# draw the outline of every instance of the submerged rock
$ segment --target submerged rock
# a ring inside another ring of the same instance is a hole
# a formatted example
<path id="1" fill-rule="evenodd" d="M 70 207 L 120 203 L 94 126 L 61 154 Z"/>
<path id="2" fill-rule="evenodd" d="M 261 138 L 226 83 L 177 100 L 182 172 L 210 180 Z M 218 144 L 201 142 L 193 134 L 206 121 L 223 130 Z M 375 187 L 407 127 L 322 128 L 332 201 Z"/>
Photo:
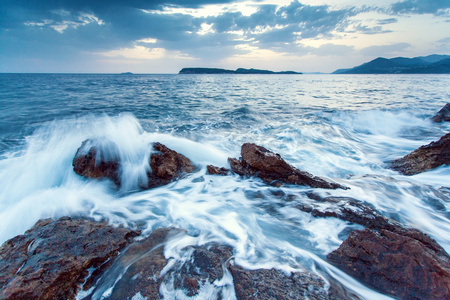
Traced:
<path id="1" fill-rule="evenodd" d="M 160 153 L 155 153 L 151 155 L 150 162 L 152 173 L 147 175 L 149 179 L 148 184 L 150 188 L 159 186 L 167 184 L 174 180 L 178 178 L 184 173 L 190 173 L 194 171 L 195 167 L 189 159 L 173 150 L 169 149 L 164 145 L 159 143 L 155 143 L 153 148 Z"/>
<path id="2" fill-rule="evenodd" d="M 118 273 L 120 274 L 123 268 L 127 267 L 126 271 L 114 286 L 111 296 L 112 299 L 130 299 L 138 293 L 149 299 L 160 299 L 159 290 L 161 284 L 164 278 L 161 274 L 161 272 L 168 262 L 164 255 L 164 246 L 167 238 L 180 233 L 181 231 L 177 229 L 163 228 L 159 228 L 152 232 L 150 236 L 141 241 L 136 242 L 129 247 L 116 261 L 110 269 L 98 284 L 100 288 L 104 285 L 106 280 L 110 279 L 114 282 Z M 101 288 L 99 293 L 96 289 L 93 294 L 99 294 L 100 297 L 103 291 Z"/>
<path id="3" fill-rule="evenodd" d="M 332 217 L 359 224 L 367 227 L 362 231 L 353 231 L 337 250 L 330 253 L 326 258 L 332 263 L 346 272 L 377 290 L 404 299 L 446 299 L 443 295 L 449 295 L 450 289 L 450 257 L 440 245 L 433 239 L 419 230 L 403 227 L 400 223 L 383 216 L 374 209 L 352 198 L 344 197 L 328 197 L 322 198 L 314 194 L 309 195 L 314 202 L 297 206 L 300 210 L 310 213 L 315 217 Z"/>
<path id="4" fill-rule="evenodd" d="M 374 231 L 367 228 L 361 231 L 353 231 L 338 249 L 330 253 L 326 258 L 331 262 L 352 276 L 380 291 L 402 299 L 449 299 L 450 291 L 450 257 L 439 245 L 431 245 L 414 238 L 414 234 L 410 235 L 403 235 L 386 230 Z"/>
<path id="5" fill-rule="evenodd" d="M 208 295 L 208 299 L 224 299 L 224 289 L 233 290 L 232 280 L 237 299 L 349 299 L 344 292 L 333 289 L 329 290 L 324 280 L 317 275 L 307 271 L 287 274 L 279 270 L 269 269 L 248 270 L 229 262 L 232 257 L 232 248 L 226 245 L 211 243 L 200 246 L 188 246 L 182 249 L 180 258 L 164 257 L 164 249 L 168 240 L 181 238 L 187 233 L 178 229 L 161 228 L 154 231 L 149 237 L 130 246 L 115 262 L 102 278 L 93 294 L 92 299 L 103 294 L 115 281 L 120 269 L 126 267 L 126 271 L 115 284 L 111 294 L 111 299 L 129 299 L 138 294 L 149 299 L 162 299 L 164 294 L 168 297 L 191 297 L 197 295 L 203 290 Z M 224 280 L 224 276 L 232 276 L 228 279 Z M 218 284 L 218 280 L 223 282 Z"/>
<path id="6" fill-rule="evenodd" d="M 269 183 L 279 186 L 283 183 L 302 185 L 306 185 L 315 188 L 338 189 L 336 188 L 349 189 L 337 183 L 328 181 L 322 178 L 314 176 L 307 172 L 299 170 L 296 168 L 286 163 L 279 154 L 274 153 L 263 147 L 250 143 L 244 143 L 241 148 L 242 159 L 229 158 L 229 162 L 232 170 L 236 173 L 242 176 L 256 176 Z"/>
<path id="7" fill-rule="evenodd" d="M 321 198 L 313 194 L 310 197 L 321 203 L 327 203 L 330 205 L 325 208 L 321 205 L 316 205 L 313 203 L 309 205 L 300 205 L 295 207 L 310 214 L 314 217 L 332 217 L 362 225 L 370 229 L 378 231 L 381 230 L 387 230 L 395 233 L 404 236 L 417 240 L 437 253 L 439 253 L 445 256 L 446 254 L 445 250 L 433 239 L 419 230 L 412 228 L 406 228 L 396 221 L 389 218 L 385 217 L 373 208 L 362 203 L 355 199 L 347 197 L 329 197 Z"/>
<path id="8" fill-rule="evenodd" d="M 94 140 L 88 139 L 83 142 L 81 146 L 77 151 L 72 163 L 75 173 L 87 178 L 96 178 L 98 179 L 107 178 L 111 180 L 115 183 L 120 186 L 121 182 L 120 181 L 119 171 L 120 163 L 119 159 L 118 148 L 116 144 L 110 141 L 102 140 Z"/>
<path id="9" fill-rule="evenodd" d="M 433 118 L 432 116 L 432 121 L 439 123 L 444 121 L 446 122 L 450 122 L 450 103 L 447 103 Z"/>
<path id="10" fill-rule="evenodd" d="M 120 250 L 130 243 L 139 233 L 130 229 L 113 227 L 105 223 L 82 219 L 61 218 L 55 221 L 51 219 L 39 220 L 34 227 L 23 234 L 5 242 L 0 249 L 0 299 L 74 299 L 76 294 L 84 280 L 88 268 L 98 267 L 112 257 L 117 255 Z"/>
<path id="11" fill-rule="evenodd" d="M 315 205 L 314 203 L 295 206 L 300 210 L 309 213 L 314 217 L 332 217 L 359 224 L 372 229 L 381 229 L 396 230 L 401 227 L 400 223 L 383 216 L 374 209 L 362 203 L 355 199 L 347 197 L 328 197 L 317 200 L 321 203 L 328 203 L 329 207 L 325 207 L 322 205 Z"/>
<path id="12" fill-rule="evenodd" d="M 395 160 L 390 163 L 391 168 L 405 175 L 414 175 L 429 170 L 433 169 L 442 165 L 450 165 L 450 133 L 449 133 L 440 138 L 440 140 L 420 147 L 409 154 L 399 159 Z"/>
<path id="13" fill-rule="evenodd" d="M 325 288 L 325 283 L 323 279 L 316 275 L 308 272 L 296 272 L 288 275 L 280 270 L 270 269 L 246 270 L 239 266 L 234 265 L 230 265 L 229 269 L 233 277 L 234 286 L 237 299 L 285 300 L 290 299 L 349 299 L 338 293 L 330 293 Z"/>

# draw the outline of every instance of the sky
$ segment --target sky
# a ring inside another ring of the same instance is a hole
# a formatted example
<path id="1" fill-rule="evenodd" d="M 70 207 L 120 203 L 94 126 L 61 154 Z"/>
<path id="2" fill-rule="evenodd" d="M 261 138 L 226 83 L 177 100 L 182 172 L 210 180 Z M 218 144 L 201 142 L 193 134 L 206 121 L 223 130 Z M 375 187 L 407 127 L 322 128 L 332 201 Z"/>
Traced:
<path id="1" fill-rule="evenodd" d="M 250 68 L 267 69 L 275 71 L 322 72 L 332 72 L 337 69 L 352 67 L 379 57 L 411 57 L 435 54 L 450 54 L 450 0 L 333 0 L 242 0 L 151 0 L 0 0 L 0 72 L 41 73 L 177 73 L 182 67 Z"/>

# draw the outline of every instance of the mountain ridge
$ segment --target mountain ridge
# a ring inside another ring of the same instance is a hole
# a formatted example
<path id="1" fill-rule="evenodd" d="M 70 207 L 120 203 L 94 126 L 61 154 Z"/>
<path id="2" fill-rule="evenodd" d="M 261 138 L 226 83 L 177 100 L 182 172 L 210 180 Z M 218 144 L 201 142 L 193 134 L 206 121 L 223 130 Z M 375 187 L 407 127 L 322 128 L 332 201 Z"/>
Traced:
<path id="1" fill-rule="evenodd" d="M 252 69 L 239 68 L 235 70 L 230 70 L 218 68 L 182 68 L 184 69 L 180 70 L 178 74 L 302 74 L 301 72 L 287 71 L 276 72 L 268 70 L 264 70 L 256 69 L 250 68 Z"/>
<path id="2" fill-rule="evenodd" d="M 409 58 L 403 57 L 397 57 L 389 59 L 381 57 L 379 57 L 373 60 L 352 68 L 344 69 L 338 69 L 331 74 L 450 74 L 450 55 L 441 55 L 431 54 L 433 55 Z"/>

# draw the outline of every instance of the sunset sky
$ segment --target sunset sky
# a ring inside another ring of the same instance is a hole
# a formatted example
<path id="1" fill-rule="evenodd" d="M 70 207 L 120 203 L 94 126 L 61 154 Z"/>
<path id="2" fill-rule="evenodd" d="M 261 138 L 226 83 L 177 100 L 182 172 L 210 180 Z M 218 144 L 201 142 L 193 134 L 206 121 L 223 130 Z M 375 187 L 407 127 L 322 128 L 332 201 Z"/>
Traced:
<path id="1" fill-rule="evenodd" d="M 103 73 L 131 72 L 138 73 L 177 73 L 182 67 L 257 68 L 277 71 L 288 70 L 304 72 L 331 72 L 339 68 L 352 67 L 380 56 L 388 58 L 400 56 L 406 57 L 423 56 L 431 54 L 450 54 L 450 0 L 380 0 L 376 1 L 360 0 L 311 1 L 269 0 L 248 1 L 218 0 L 157 0 L 153 1 L 137 0 L 40 0 L 1 0 L 0 11 L 0 72 L 36 72 Z"/>

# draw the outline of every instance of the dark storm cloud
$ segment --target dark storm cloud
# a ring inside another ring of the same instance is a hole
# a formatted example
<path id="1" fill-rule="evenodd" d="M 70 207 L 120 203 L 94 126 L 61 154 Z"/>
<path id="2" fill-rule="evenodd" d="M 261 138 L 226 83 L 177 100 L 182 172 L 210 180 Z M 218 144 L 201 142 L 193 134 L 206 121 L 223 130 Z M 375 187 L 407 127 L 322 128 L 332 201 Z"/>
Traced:
<path id="1" fill-rule="evenodd" d="M 450 0 L 408 0 L 395 3 L 391 6 L 391 11 L 395 13 L 406 14 L 412 14 L 410 13 L 419 14 L 431 14 L 440 15 L 445 14 L 445 10 L 450 8 Z"/>

